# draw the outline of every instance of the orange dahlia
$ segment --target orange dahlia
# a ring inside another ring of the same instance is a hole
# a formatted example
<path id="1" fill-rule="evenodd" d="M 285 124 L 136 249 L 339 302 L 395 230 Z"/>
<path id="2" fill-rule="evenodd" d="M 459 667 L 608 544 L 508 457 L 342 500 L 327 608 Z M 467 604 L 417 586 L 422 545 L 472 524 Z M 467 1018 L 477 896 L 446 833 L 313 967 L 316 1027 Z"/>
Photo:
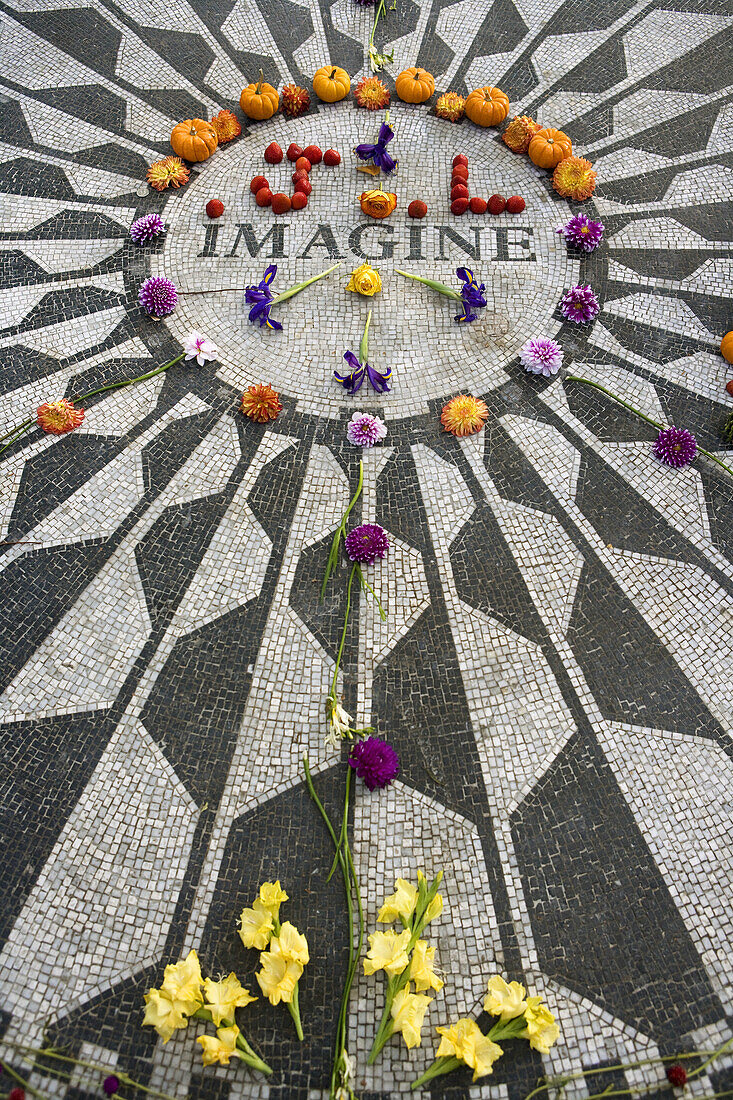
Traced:
<path id="1" fill-rule="evenodd" d="M 354 97 L 358 105 L 369 110 L 377 110 L 387 107 L 390 102 L 390 93 L 386 85 L 376 75 L 362 79 L 356 86 L 354 93 Z"/>
<path id="2" fill-rule="evenodd" d="M 80 426 L 84 419 L 85 414 L 84 410 L 75 408 L 72 402 L 64 397 L 55 401 L 42 404 L 37 410 L 37 422 L 44 432 L 55 434 L 61 434 L 71 431 Z"/>
<path id="3" fill-rule="evenodd" d="M 578 202 L 590 198 L 594 192 L 596 181 L 596 174 L 592 169 L 592 163 L 586 159 L 575 156 L 569 156 L 555 167 L 552 180 L 555 191 L 564 198 L 569 198 Z"/>
<path id="4" fill-rule="evenodd" d="M 527 152 L 531 138 L 541 129 L 540 124 L 528 116 L 521 115 L 513 118 L 502 135 L 502 139 L 512 152 L 520 154 Z"/>
<path id="5" fill-rule="evenodd" d="M 281 100 L 283 112 L 287 117 L 294 118 L 299 116 L 306 112 L 310 105 L 310 96 L 306 88 L 290 83 L 283 86 L 281 94 Z"/>
<path id="6" fill-rule="evenodd" d="M 190 171 L 183 163 L 180 157 L 174 156 L 169 156 L 160 161 L 156 162 L 149 167 L 147 174 L 147 180 L 154 189 L 162 191 L 171 186 L 178 188 L 188 182 Z"/>
<path id="7" fill-rule="evenodd" d="M 458 122 L 464 117 L 465 109 L 465 97 L 455 92 L 449 92 L 441 94 L 436 102 L 436 116 L 452 122 Z"/>
<path id="8" fill-rule="evenodd" d="M 269 384 L 257 384 L 249 387 L 243 395 L 241 400 L 240 411 L 251 419 L 259 423 L 265 423 L 270 420 L 276 419 L 283 407 L 280 401 L 279 396 Z"/>
<path id="9" fill-rule="evenodd" d="M 220 145 L 228 142 L 241 135 L 242 129 L 238 120 L 232 112 L 224 109 L 211 119 L 211 125 L 215 131 Z"/>
<path id="10" fill-rule="evenodd" d="M 488 408 L 484 401 L 473 396 L 461 394 L 452 399 L 443 407 L 441 415 L 441 422 L 445 430 L 459 437 L 466 436 L 480 431 L 483 427 L 488 414 Z"/>

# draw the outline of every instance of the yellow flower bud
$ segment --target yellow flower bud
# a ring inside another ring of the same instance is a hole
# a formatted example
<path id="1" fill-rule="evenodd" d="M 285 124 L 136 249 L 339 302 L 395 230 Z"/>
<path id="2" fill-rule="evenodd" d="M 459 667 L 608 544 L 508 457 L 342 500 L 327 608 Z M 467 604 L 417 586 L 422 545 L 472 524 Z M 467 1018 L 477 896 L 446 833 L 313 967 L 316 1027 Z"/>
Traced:
<path id="1" fill-rule="evenodd" d="M 366 262 L 353 271 L 346 289 L 353 292 L 359 293 L 363 296 L 370 297 L 382 290 L 382 282 L 379 273 Z"/>

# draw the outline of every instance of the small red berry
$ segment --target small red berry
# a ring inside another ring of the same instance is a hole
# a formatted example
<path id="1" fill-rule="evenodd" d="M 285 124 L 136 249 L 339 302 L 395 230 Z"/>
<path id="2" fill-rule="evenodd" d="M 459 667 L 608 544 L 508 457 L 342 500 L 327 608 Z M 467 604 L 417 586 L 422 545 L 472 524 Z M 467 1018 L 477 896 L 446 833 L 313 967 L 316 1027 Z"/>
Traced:
<path id="1" fill-rule="evenodd" d="M 295 165 L 296 171 L 301 171 L 310 172 L 312 166 L 310 161 L 305 156 L 301 156 L 296 160 Z"/>
<path id="2" fill-rule="evenodd" d="M 493 215 L 499 215 L 506 209 L 506 200 L 502 195 L 494 194 L 489 198 L 487 206 L 488 206 L 488 211 Z"/>
<path id="3" fill-rule="evenodd" d="M 323 163 L 328 166 L 338 166 L 341 162 L 341 154 L 336 150 L 332 148 L 327 150 L 323 155 Z"/>
<path id="4" fill-rule="evenodd" d="M 267 179 L 261 175 L 257 175 L 251 180 L 250 187 L 251 192 L 256 195 L 260 189 L 269 186 Z"/>
<path id="5" fill-rule="evenodd" d="M 450 196 L 451 200 L 458 198 L 469 198 L 469 193 L 468 189 L 464 181 L 456 184 L 452 187 Z"/>
<path id="6" fill-rule="evenodd" d="M 475 196 L 469 200 L 469 208 L 472 213 L 477 214 L 484 214 L 487 210 L 487 201 L 481 197 Z"/>
<path id="7" fill-rule="evenodd" d="M 468 180 L 469 173 L 467 167 L 463 165 L 458 165 L 453 168 L 452 177 L 454 181 L 459 178 L 462 178 L 464 180 Z"/>
<path id="8" fill-rule="evenodd" d="M 292 197 L 291 202 L 291 208 L 294 210 L 301 210 L 307 205 L 308 195 L 301 191 L 296 191 Z"/>
<path id="9" fill-rule="evenodd" d="M 8 1100 L 25 1100 L 26 1094 L 24 1089 L 20 1087 L 13 1087 L 8 1094 Z"/>
<path id="10" fill-rule="evenodd" d="M 312 191 L 312 185 L 309 179 L 307 177 L 301 178 L 295 181 L 294 190 L 297 194 L 299 192 L 309 196 Z"/>
<path id="11" fill-rule="evenodd" d="M 283 158 L 283 152 L 279 144 L 273 141 L 265 150 L 264 157 L 267 163 L 272 164 L 277 164 L 281 162 Z"/>
<path id="12" fill-rule="evenodd" d="M 413 218 L 418 218 L 420 219 L 425 217 L 427 213 L 427 206 L 425 202 L 421 200 L 413 200 L 408 207 L 408 215 Z"/>
<path id="13" fill-rule="evenodd" d="M 518 195 L 513 195 L 508 198 L 506 202 L 506 209 L 509 214 L 517 214 L 524 211 L 526 204 L 524 199 Z"/>
<path id="14" fill-rule="evenodd" d="M 301 171 L 294 172 L 291 177 L 294 184 L 301 179 L 309 180 L 309 174 L 303 170 L 299 170 Z"/>
<path id="15" fill-rule="evenodd" d="M 269 206 L 272 201 L 273 195 L 268 185 L 258 190 L 256 196 L 255 195 L 257 205 L 262 207 Z"/>
<path id="16" fill-rule="evenodd" d="M 733 396 L 733 379 L 731 379 L 726 385 L 726 391 L 732 398 Z"/>
<path id="17" fill-rule="evenodd" d="M 458 154 L 453 158 L 452 165 L 455 168 L 457 165 L 468 166 L 468 159 L 466 155 L 462 154 Z"/>
<path id="18" fill-rule="evenodd" d="M 272 196 L 271 202 L 273 213 L 278 214 L 283 214 L 289 212 L 291 207 L 291 200 L 289 196 L 283 193 L 277 193 Z"/>
<path id="19" fill-rule="evenodd" d="M 304 153 L 301 147 L 295 143 L 291 143 L 289 146 L 286 154 L 289 161 L 294 162 Z"/>
<path id="20" fill-rule="evenodd" d="M 205 209 L 207 216 L 210 218 L 218 218 L 224 213 L 224 206 L 220 199 L 212 199 L 207 202 Z"/>
<path id="21" fill-rule="evenodd" d="M 680 1064 L 673 1064 L 667 1068 L 666 1073 L 669 1082 L 675 1087 L 681 1087 L 685 1085 L 687 1081 L 687 1074 L 685 1068 Z"/>
<path id="22" fill-rule="evenodd" d="M 451 212 L 457 215 L 462 215 L 468 210 L 469 202 L 468 198 L 464 197 L 453 199 L 451 206 Z"/>
<path id="23" fill-rule="evenodd" d="M 306 147 L 303 151 L 302 155 L 308 159 L 312 165 L 321 163 L 323 156 L 321 149 L 316 145 L 313 144 Z"/>

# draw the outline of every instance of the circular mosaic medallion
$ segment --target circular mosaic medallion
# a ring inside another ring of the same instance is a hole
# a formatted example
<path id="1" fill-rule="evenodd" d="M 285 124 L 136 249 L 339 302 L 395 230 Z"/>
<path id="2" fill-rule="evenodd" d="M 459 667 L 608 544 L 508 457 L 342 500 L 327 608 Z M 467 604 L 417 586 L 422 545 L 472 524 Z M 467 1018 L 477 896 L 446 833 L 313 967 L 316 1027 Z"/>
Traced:
<path id="1" fill-rule="evenodd" d="M 377 371 L 392 368 L 392 392 L 379 399 L 366 385 L 350 405 L 383 404 L 386 417 L 398 418 L 426 411 L 427 401 L 462 389 L 484 393 L 506 382 L 505 367 L 530 337 L 555 336 L 561 324 L 554 312 L 565 288 L 579 281 L 580 261 L 569 254 L 555 231 L 571 213 L 567 204 L 548 194 L 540 174 L 525 157 L 513 156 L 491 131 L 447 124 L 420 108 L 393 107 L 389 118 L 397 134 L 389 149 L 400 160 L 397 173 L 381 181 L 398 195 L 397 210 L 382 222 L 363 215 L 358 201 L 361 191 L 379 185 L 374 177 L 357 171 L 352 149 L 357 143 L 375 140 L 382 116 L 343 104 L 318 116 L 270 122 L 207 163 L 196 180 L 166 204 L 169 227 L 164 251 L 152 258 L 152 272 L 172 279 L 183 293 L 180 306 L 166 322 L 178 340 L 194 329 L 210 335 L 219 345 L 218 374 L 237 388 L 266 380 L 281 392 L 296 396 L 303 411 L 338 417 L 347 397 L 333 378 L 334 369 L 342 369 L 344 350 L 357 352 L 368 309 L 373 310 L 368 358 Z M 265 174 L 273 190 L 292 194 L 292 163 L 286 159 L 274 166 L 264 163 L 264 149 L 273 140 L 285 151 L 291 142 L 338 148 L 343 159 L 340 167 L 313 166 L 313 190 L 306 209 L 278 217 L 256 204 L 248 186 L 253 175 Z M 276 263 L 275 294 L 339 262 L 342 267 L 272 312 L 283 325 L 282 333 L 250 324 L 243 288 L 260 281 L 268 264 Z M 527 205 L 522 215 L 451 215 L 449 195 L 453 156 L 460 151 L 468 155 L 471 195 L 522 194 Z M 455 324 L 456 302 L 394 272 L 396 267 L 458 286 L 455 268 L 466 264 L 486 286 L 487 307 L 471 325 Z M 350 271 L 367 260 L 381 272 L 384 291 L 369 300 L 345 290 Z M 406 207 L 416 197 L 428 203 L 428 216 L 422 220 L 409 219 Z M 224 216 L 214 222 L 205 216 L 205 204 L 212 197 L 224 201 Z"/>

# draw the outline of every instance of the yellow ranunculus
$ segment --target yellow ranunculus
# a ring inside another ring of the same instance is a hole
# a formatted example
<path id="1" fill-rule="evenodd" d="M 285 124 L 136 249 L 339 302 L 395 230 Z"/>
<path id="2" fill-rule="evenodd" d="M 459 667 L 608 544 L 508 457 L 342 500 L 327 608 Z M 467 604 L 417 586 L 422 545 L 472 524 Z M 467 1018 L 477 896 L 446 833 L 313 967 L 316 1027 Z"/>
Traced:
<path id="1" fill-rule="evenodd" d="M 402 973 L 407 966 L 409 961 L 406 949 L 412 936 L 408 928 L 398 935 L 393 931 L 384 932 L 378 931 L 368 937 L 370 949 L 364 961 L 364 971 L 367 976 L 383 969 L 390 978 Z"/>
<path id="2" fill-rule="evenodd" d="M 382 290 L 382 284 L 380 275 L 370 264 L 364 263 L 352 272 L 349 282 L 346 289 L 350 291 L 356 292 L 364 296 L 370 297 Z"/>
<path id="3" fill-rule="evenodd" d="M 235 974 L 232 972 L 225 978 L 216 982 L 208 978 L 204 980 L 205 1006 L 211 1013 L 214 1025 L 218 1028 L 225 1022 L 230 1025 L 235 1020 L 235 1008 L 243 1007 L 258 999 L 249 993 L 240 983 Z"/>
<path id="4" fill-rule="evenodd" d="M 199 1009 L 204 1001 L 201 992 L 202 978 L 200 966 L 196 951 L 191 950 L 185 960 L 166 966 L 161 991 L 168 996 L 180 1012 L 190 1016 Z"/>
<path id="5" fill-rule="evenodd" d="M 524 1012 L 527 1006 L 525 999 L 526 991 L 523 985 L 515 981 L 508 983 L 499 975 L 494 975 L 488 981 L 488 993 L 484 1003 L 484 1010 L 491 1015 L 500 1016 L 502 1022 L 521 1016 Z"/>
<path id="6" fill-rule="evenodd" d="M 272 1005 L 277 1005 L 282 1001 L 288 1003 L 292 1001 L 295 987 L 303 971 L 303 966 L 297 962 L 286 960 L 282 954 L 271 952 L 262 952 L 260 959 L 262 969 L 255 975 L 262 991 Z"/>
<path id="7" fill-rule="evenodd" d="M 240 918 L 240 924 L 239 935 L 245 947 L 261 950 L 266 948 L 274 930 L 274 920 L 271 912 L 258 897 L 254 902 L 252 907 L 243 909 Z"/>
<path id="8" fill-rule="evenodd" d="M 475 1021 L 470 1018 L 460 1018 L 456 1024 L 446 1028 L 437 1027 L 437 1032 L 442 1036 L 436 1057 L 455 1057 L 474 1070 L 473 1080 L 492 1072 L 493 1063 L 503 1054 L 503 1049 L 483 1034 Z"/>
<path id="9" fill-rule="evenodd" d="M 415 910 L 418 894 L 418 889 L 414 884 L 404 879 L 400 878 L 395 881 L 395 892 L 387 898 L 379 912 L 378 921 L 384 923 L 392 923 L 399 919 L 407 925 Z"/>
<path id="10" fill-rule="evenodd" d="M 265 908 L 269 910 L 274 917 L 278 916 L 280 905 L 289 899 L 287 893 L 281 889 L 280 882 L 278 879 L 275 883 L 268 882 L 262 883 L 259 890 L 259 900 Z"/>
<path id="11" fill-rule="evenodd" d="M 409 982 L 406 987 L 395 994 L 391 1009 L 391 1014 L 394 1032 L 401 1032 L 408 1049 L 421 1045 L 421 1030 L 427 1009 L 432 999 L 424 995 L 409 992 Z"/>
<path id="12" fill-rule="evenodd" d="M 524 1014 L 527 1027 L 525 1032 L 520 1036 L 527 1038 L 531 1047 L 546 1055 L 559 1036 L 559 1028 L 552 1013 L 539 997 L 528 997 Z"/>
<path id="13" fill-rule="evenodd" d="M 143 1025 L 153 1026 L 165 1043 L 170 1039 L 175 1030 L 187 1027 L 188 1019 L 165 991 L 152 988 L 144 996 L 146 1006 Z"/>
<path id="14" fill-rule="evenodd" d="M 309 951 L 306 937 L 297 930 L 291 923 L 286 921 L 281 926 L 279 935 L 270 941 L 270 951 L 274 954 L 280 954 L 288 962 L 295 962 L 304 967 L 309 961 Z"/>
<path id="15" fill-rule="evenodd" d="M 240 1057 L 236 1049 L 236 1039 L 240 1032 L 236 1024 L 229 1027 L 218 1029 L 216 1038 L 206 1035 L 198 1037 L 197 1042 L 203 1046 L 202 1059 L 204 1067 L 214 1064 L 228 1065 L 232 1056 Z"/>
<path id="16" fill-rule="evenodd" d="M 409 977 L 415 984 L 416 992 L 422 992 L 429 989 L 439 991 L 445 983 L 434 973 L 434 959 L 436 948 L 428 945 L 427 941 L 418 940 L 415 945 L 411 960 Z"/>

